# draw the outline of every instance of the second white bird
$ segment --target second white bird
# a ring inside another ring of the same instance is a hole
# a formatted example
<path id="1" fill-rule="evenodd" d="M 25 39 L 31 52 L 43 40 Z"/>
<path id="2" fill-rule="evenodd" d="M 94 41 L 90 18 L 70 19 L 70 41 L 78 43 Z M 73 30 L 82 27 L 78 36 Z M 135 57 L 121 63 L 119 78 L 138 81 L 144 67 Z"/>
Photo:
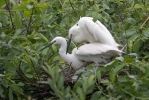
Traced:
<path id="1" fill-rule="evenodd" d="M 57 37 L 55 38 L 46 46 L 40 50 L 40 51 L 52 45 L 53 44 L 60 44 L 60 46 L 59 53 L 62 58 L 75 69 L 79 68 L 79 67 L 83 66 L 83 62 L 85 61 L 86 62 L 93 62 L 97 64 L 97 65 L 101 63 L 107 63 L 109 62 L 111 57 L 115 57 L 120 55 L 121 53 L 121 51 L 111 46 L 102 44 L 100 43 L 95 43 L 82 45 L 82 46 L 78 48 L 74 48 L 71 54 L 68 53 L 66 54 L 67 43 L 65 38 L 61 37 Z"/>

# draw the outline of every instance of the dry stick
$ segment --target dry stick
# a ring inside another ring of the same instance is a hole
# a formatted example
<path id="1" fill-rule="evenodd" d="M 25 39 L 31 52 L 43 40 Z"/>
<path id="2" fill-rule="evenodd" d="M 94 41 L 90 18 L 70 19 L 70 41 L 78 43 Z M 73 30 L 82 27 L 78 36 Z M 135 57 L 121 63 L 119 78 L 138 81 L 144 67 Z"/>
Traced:
<path id="1" fill-rule="evenodd" d="M 148 17 L 143 23 L 141 26 L 142 28 L 149 19 L 149 15 Z"/>
<path id="2" fill-rule="evenodd" d="M 127 45 L 126 43 L 123 48 L 120 50 L 123 51 Z"/>
<path id="3" fill-rule="evenodd" d="M 5 0 L 6 6 L 7 6 L 10 17 L 10 20 L 13 28 L 15 31 L 15 29 L 12 19 L 13 19 L 11 13 L 9 5 L 7 1 Z"/>
<path id="4" fill-rule="evenodd" d="M 74 8 L 70 0 L 69 1 L 71 6 L 74 11 L 74 12 L 77 17 L 77 13 L 76 13 Z"/>

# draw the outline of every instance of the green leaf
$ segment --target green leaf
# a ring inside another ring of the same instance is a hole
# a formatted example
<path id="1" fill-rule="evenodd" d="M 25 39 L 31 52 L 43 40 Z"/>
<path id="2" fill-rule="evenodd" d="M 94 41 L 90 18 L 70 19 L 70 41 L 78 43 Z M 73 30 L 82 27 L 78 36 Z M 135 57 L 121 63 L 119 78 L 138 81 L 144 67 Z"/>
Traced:
<path id="1" fill-rule="evenodd" d="M 33 78 L 33 75 L 29 74 L 25 74 L 25 76 L 29 78 Z"/>
<path id="2" fill-rule="evenodd" d="M 122 62 L 124 61 L 124 58 L 122 56 L 114 58 Z"/>
<path id="3" fill-rule="evenodd" d="M 19 81 L 18 86 L 24 86 L 25 84 L 21 82 L 20 83 Z"/>
<path id="4" fill-rule="evenodd" d="M 0 84 L 0 97 L 4 97 L 3 91 L 4 92 L 3 88 L 2 88 Z"/>
<path id="5" fill-rule="evenodd" d="M 17 28 L 21 28 L 22 26 L 22 21 L 20 15 L 21 14 L 16 13 L 14 16 L 14 23 L 16 27 Z"/>
<path id="6" fill-rule="evenodd" d="M 93 83 L 94 82 L 94 78 L 95 76 L 94 75 L 90 75 L 88 79 L 89 85 Z"/>
<path id="7" fill-rule="evenodd" d="M 149 39 L 146 37 L 149 37 L 149 28 L 144 29 L 142 30 L 142 34 L 144 38 Z"/>
<path id="8" fill-rule="evenodd" d="M 129 57 L 125 57 L 124 61 L 128 63 L 131 63 L 136 61 L 134 59 Z"/>
<path id="9" fill-rule="evenodd" d="M 5 5 L 7 1 L 8 4 L 8 1 L 10 0 L 0 0 L 0 8 L 4 5 Z M 5 1 L 6 1 L 6 2 L 5 2 Z"/>
<path id="10" fill-rule="evenodd" d="M 126 30 L 126 33 L 122 33 L 127 36 L 125 37 L 128 37 L 138 32 L 135 31 L 137 30 L 133 28 Z"/>
<path id="11" fill-rule="evenodd" d="M 10 78 L 15 76 L 15 73 L 11 72 L 7 72 L 5 75 L 6 77 L 10 77 Z M 13 71 L 12 68 L 11 70 Z M 16 70 L 15 68 L 14 70 Z"/>
<path id="12" fill-rule="evenodd" d="M 14 63 L 13 61 L 5 61 L 5 63 L 7 67 L 8 68 L 13 71 L 15 71 L 17 67 Z M 6 76 L 8 74 L 7 72 Z"/>
<path id="13" fill-rule="evenodd" d="M 133 46 L 133 50 L 134 52 L 138 52 L 141 48 L 140 48 L 142 45 L 142 41 L 137 39 L 136 39 Z"/>
<path id="14" fill-rule="evenodd" d="M 9 88 L 9 100 L 13 100 L 13 95 L 12 90 L 13 89 Z"/>
<path id="15" fill-rule="evenodd" d="M 110 79 L 114 84 L 114 82 L 116 79 L 116 75 L 113 70 L 112 72 L 111 70 L 110 75 Z"/>
<path id="16" fill-rule="evenodd" d="M 75 74 L 75 75 L 80 74 L 86 71 L 84 70 L 86 69 L 80 69 L 76 71 Z"/>
<path id="17" fill-rule="evenodd" d="M 43 3 L 35 5 L 35 8 L 47 8 L 48 7 L 47 3 Z"/>
<path id="18" fill-rule="evenodd" d="M 137 54 L 135 53 L 129 53 L 131 54 L 127 54 L 132 58 L 136 58 L 137 56 Z"/>
<path id="19" fill-rule="evenodd" d="M 21 29 L 17 29 L 15 32 L 14 37 L 13 35 L 13 39 L 19 38 L 18 37 L 22 30 Z"/>
<path id="20" fill-rule="evenodd" d="M 99 82 L 101 79 L 101 72 L 102 71 L 98 70 L 97 69 L 96 76 Z"/>
<path id="21" fill-rule="evenodd" d="M 145 5 L 135 4 L 134 8 L 138 9 L 142 9 L 144 6 Z"/>
<path id="22" fill-rule="evenodd" d="M 109 80 L 107 79 L 102 79 L 100 82 L 105 84 L 109 83 Z"/>
<path id="23" fill-rule="evenodd" d="M 63 19 L 62 20 L 60 24 L 61 26 L 65 26 L 68 22 L 70 20 L 66 17 Z"/>
<path id="24" fill-rule="evenodd" d="M 127 18 L 126 21 L 126 22 L 131 24 L 134 25 L 137 21 L 135 19 L 131 18 Z M 126 32 L 132 32 L 130 30 L 128 31 L 128 29 Z M 130 34 L 132 33 L 128 33 Z"/>
<path id="25" fill-rule="evenodd" d="M 38 32 L 37 36 L 42 39 L 46 41 L 48 44 L 49 42 L 49 41 L 43 34 L 39 33 Z"/>
<path id="26" fill-rule="evenodd" d="M 16 6 L 12 9 L 15 10 L 25 10 L 26 8 L 27 7 L 23 6 L 17 5 L 19 6 Z"/>
<path id="27" fill-rule="evenodd" d="M 126 77 L 120 76 L 118 78 L 118 82 L 128 82 L 129 81 Z"/>
<path id="28" fill-rule="evenodd" d="M 128 64 L 124 62 L 124 63 L 119 64 L 121 65 L 116 66 L 116 69 L 115 67 L 113 71 L 115 75 L 116 74 L 121 70 L 121 69 L 127 65 Z"/>
<path id="29" fill-rule="evenodd" d="M 16 84 L 11 84 L 10 87 L 11 85 L 11 89 L 12 89 L 18 93 L 23 94 L 23 89 L 21 88 Z"/>
<path id="30" fill-rule="evenodd" d="M 57 83 L 58 90 L 59 89 L 63 89 L 64 87 L 63 88 L 64 80 L 62 76 L 59 76 Z"/>
<path id="31" fill-rule="evenodd" d="M 97 12 L 93 12 L 93 14 L 92 12 L 93 20 L 95 23 L 98 19 L 98 13 Z"/>
<path id="32" fill-rule="evenodd" d="M 84 95 L 82 90 L 79 86 L 77 89 L 77 92 L 80 98 L 80 100 L 85 100 L 85 95 Z"/>
<path id="33" fill-rule="evenodd" d="M 9 86 L 7 81 L 5 80 L 0 79 L 0 81 L 1 85 L 5 87 L 5 88 L 9 88 L 7 87 Z"/>
<path id="34" fill-rule="evenodd" d="M 102 68 L 101 71 L 101 72 L 105 72 L 111 70 L 118 62 L 118 60 L 115 60 L 111 62 L 106 65 L 104 65 L 106 66 Z"/>
<path id="35" fill-rule="evenodd" d="M 98 100 L 101 94 L 101 91 L 97 91 L 92 95 L 90 100 Z"/>
<path id="36" fill-rule="evenodd" d="M 0 28 L 2 28 L 2 23 L 0 21 Z"/>

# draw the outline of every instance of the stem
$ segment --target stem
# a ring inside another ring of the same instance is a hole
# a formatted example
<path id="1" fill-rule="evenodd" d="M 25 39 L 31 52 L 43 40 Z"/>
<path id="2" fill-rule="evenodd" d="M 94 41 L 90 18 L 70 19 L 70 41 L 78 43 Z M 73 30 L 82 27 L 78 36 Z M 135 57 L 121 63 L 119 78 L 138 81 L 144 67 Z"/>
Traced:
<path id="1" fill-rule="evenodd" d="M 27 35 L 30 29 L 32 19 L 34 7 L 33 6 L 31 15 L 29 21 L 29 22 L 27 26 L 27 31 L 26 35 Z"/>
<path id="2" fill-rule="evenodd" d="M 21 69 L 20 68 L 22 61 L 20 61 L 18 67 L 19 65 L 19 69 L 16 70 L 18 74 L 20 74 L 21 77 L 28 83 L 30 83 L 20 72 Z"/>
<path id="3" fill-rule="evenodd" d="M 145 20 L 141 26 L 142 28 L 149 19 L 149 15 L 146 20 Z"/>
<path id="4" fill-rule="evenodd" d="M 72 0 L 69 0 L 69 2 L 71 6 L 74 11 L 74 12 L 77 17 L 77 13 L 76 13 L 71 1 Z"/>
<path id="5" fill-rule="evenodd" d="M 12 15 L 10 9 L 8 2 L 5 0 L 6 6 L 7 6 L 10 17 L 11 24 L 13 29 L 15 30 L 15 25 L 14 27 Z"/>
<path id="6" fill-rule="evenodd" d="M 36 74 L 38 79 L 40 79 L 38 74 L 37 73 L 36 69 L 32 60 L 30 58 L 30 61 L 34 70 Z M 26 53 L 29 55 L 29 54 L 25 48 Z"/>
<path id="7" fill-rule="evenodd" d="M 87 7 L 84 1 L 84 0 L 83 1 L 83 3 L 87 11 Z"/>

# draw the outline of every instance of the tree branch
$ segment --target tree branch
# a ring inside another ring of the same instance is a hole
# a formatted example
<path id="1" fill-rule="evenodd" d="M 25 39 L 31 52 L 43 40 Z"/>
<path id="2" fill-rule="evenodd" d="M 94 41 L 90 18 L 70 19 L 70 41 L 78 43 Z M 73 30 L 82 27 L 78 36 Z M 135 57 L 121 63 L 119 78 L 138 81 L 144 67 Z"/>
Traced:
<path id="1" fill-rule="evenodd" d="M 10 9 L 8 2 L 5 0 L 6 5 L 8 9 L 9 14 L 11 23 L 13 29 L 15 30 L 15 25 L 14 27 L 12 15 Z"/>
<path id="2" fill-rule="evenodd" d="M 145 20 L 141 26 L 142 28 L 149 19 L 149 15 L 146 20 Z"/>
<path id="3" fill-rule="evenodd" d="M 16 70 L 19 75 L 28 83 L 30 83 L 20 72 L 20 68 L 22 61 L 20 61 L 18 67 L 19 65 L 19 69 Z"/>
<path id="4" fill-rule="evenodd" d="M 32 19 L 34 7 L 33 6 L 31 15 L 29 21 L 29 22 L 26 29 L 27 31 L 26 35 L 27 35 L 30 29 Z"/>
<path id="5" fill-rule="evenodd" d="M 69 2 L 71 6 L 74 11 L 74 12 L 77 17 L 77 13 L 76 13 L 71 1 L 69 0 Z"/>
<path id="6" fill-rule="evenodd" d="M 32 60 L 31 58 L 30 61 L 34 70 L 36 74 L 38 79 L 40 79 L 37 73 L 36 69 Z M 29 55 L 29 54 L 25 48 L 26 53 Z"/>

